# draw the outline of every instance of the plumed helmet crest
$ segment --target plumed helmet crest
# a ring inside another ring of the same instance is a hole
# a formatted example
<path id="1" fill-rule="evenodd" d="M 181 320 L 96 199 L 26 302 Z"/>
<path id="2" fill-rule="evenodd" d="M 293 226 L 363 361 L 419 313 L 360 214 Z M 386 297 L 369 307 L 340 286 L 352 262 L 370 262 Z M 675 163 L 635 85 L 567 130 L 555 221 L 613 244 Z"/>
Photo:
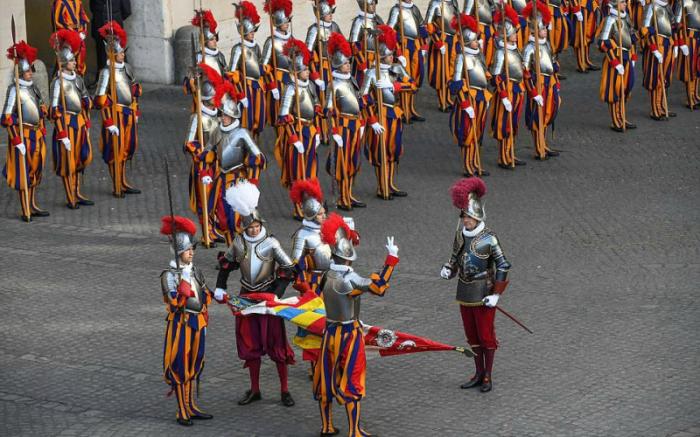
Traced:
<path id="1" fill-rule="evenodd" d="M 469 201 L 469 196 L 472 192 L 478 198 L 483 197 L 486 193 L 486 186 L 482 179 L 474 177 L 459 179 L 450 189 L 450 194 L 452 198 L 453 205 L 457 208 L 462 210 L 467 208 Z"/>
<path id="2" fill-rule="evenodd" d="M 201 62 L 198 66 L 206 78 L 207 81 L 216 89 L 224 80 L 220 74 L 216 70 L 205 63 Z"/>
<path id="3" fill-rule="evenodd" d="M 451 28 L 458 31 L 460 30 L 460 24 L 462 31 L 468 29 L 474 33 L 478 33 L 478 26 L 476 21 L 473 16 L 463 13 L 459 15 L 460 19 L 460 22 L 457 21 L 457 16 L 453 17 L 450 24 Z"/>
<path id="4" fill-rule="evenodd" d="M 172 217 L 170 215 L 161 217 L 161 226 L 160 233 L 164 235 L 170 236 L 178 232 L 183 232 L 192 235 L 196 234 L 196 227 L 195 223 L 191 220 L 187 218 L 180 216 L 176 216 Z"/>
<path id="5" fill-rule="evenodd" d="M 283 10 L 285 15 L 288 17 L 290 17 L 292 13 L 292 4 L 291 0 L 266 0 L 264 4 L 264 10 L 266 13 L 271 14 L 279 10 Z"/>
<path id="6" fill-rule="evenodd" d="M 541 1 L 537 1 L 537 14 L 546 27 L 551 22 L 552 16 L 550 11 L 546 4 Z M 531 19 L 533 11 L 533 2 L 528 2 L 524 9 L 521 12 L 521 16 L 529 21 Z"/>
<path id="7" fill-rule="evenodd" d="M 191 25 L 199 27 L 208 27 L 211 33 L 215 34 L 218 25 L 215 19 L 211 10 L 204 10 L 200 12 L 202 13 L 197 12 L 191 21 Z"/>
<path id="8" fill-rule="evenodd" d="M 348 238 L 353 241 L 359 241 L 356 237 L 356 233 L 350 227 L 343 218 L 343 217 L 335 213 L 331 213 L 326 219 L 321 226 L 320 233 L 322 242 L 331 246 L 334 246 L 338 243 L 337 238 L 337 232 L 340 228 Z"/>
<path id="9" fill-rule="evenodd" d="M 299 180 L 295 181 L 292 185 L 289 194 L 290 199 L 295 203 L 302 203 L 307 198 L 314 198 L 319 202 L 323 202 L 323 194 L 318 179 L 312 178 L 313 179 Z"/>
<path id="10" fill-rule="evenodd" d="M 124 29 L 120 26 L 118 22 L 112 20 L 108 22 L 97 30 L 102 38 L 106 40 L 112 37 L 118 38 L 119 42 L 122 47 L 126 47 L 128 39 L 127 34 Z"/>
<path id="11" fill-rule="evenodd" d="M 311 55 L 305 43 L 300 40 L 296 39 L 292 37 L 285 44 L 283 48 L 284 55 L 291 59 L 293 59 L 299 56 L 302 56 L 304 65 L 308 65 Z"/>
<path id="12" fill-rule="evenodd" d="M 215 86 L 215 94 L 213 100 L 213 102 L 216 107 L 220 107 L 222 104 L 222 100 L 226 94 L 235 101 L 242 99 L 241 94 L 237 92 L 234 85 L 229 81 L 223 80 Z"/>
<path id="13" fill-rule="evenodd" d="M 510 22 L 513 26 L 518 26 L 519 24 L 518 14 L 512 6 L 507 4 L 504 5 L 505 15 L 505 19 Z M 503 20 L 502 10 L 498 9 L 494 14 L 493 18 L 493 22 L 498 25 L 502 24 Z"/>
<path id="14" fill-rule="evenodd" d="M 11 60 L 18 61 L 25 59 L 31 64 L 37 59 L 38 49 L 35 48 L 26 43 L 23 39 L 15 44 L 9 47 L 7 51 L 7 58 Z"/>
<path id="15" fill-rule="evenodd" d="M 239 8 L 237 6 L 235 15 L 238 20 L 245 19 L 243 18 L 250 20 L 253 24 L 257 25 L 260 21 L 260 17 L 256 8 L 254 4 L 248 1 L 242 1 Z"/>
<path id="16" fill-rule="evenodd" d="M 257 187 L 253 184 L 247 181 L 242 181 L 237 183 L 226 190 L 226 201 L 232 208 L 235 211 L 242 216 L 250 216 L 256 209 L 258 205 L 260 193 Z"/>
<path id="17" fill-rule="evenodd" d="M 80 34 L 76 31 L 68 29 L 62 29 L 55 32 L 50 36 L 49 41 L 50 44 L 54 49 L 59 50 L 65 46 L 68 46 L 72 52 L 77 53 L 80 49 L 81 41 Z"/>
<path id="18" fill-rule="evenodd" d="M 339 50 L 344 56 L 348 57 L 352 57 L 352 52 L 351 47 L 348 41 L 342 34 L 337 32 L 333 32 L 329 37 L 327 45 L 328 51 L 331 55 L 331 56 Z"/>
<path id="19" fill-rule="evenodd" d="M 389 50 L 394 51 L 397 45 L 397 32 L 391 27 L 387 25 L 379 25 L 377 29 L 380 32 L 378 36 L 378 41 L 386 46 Z"/>

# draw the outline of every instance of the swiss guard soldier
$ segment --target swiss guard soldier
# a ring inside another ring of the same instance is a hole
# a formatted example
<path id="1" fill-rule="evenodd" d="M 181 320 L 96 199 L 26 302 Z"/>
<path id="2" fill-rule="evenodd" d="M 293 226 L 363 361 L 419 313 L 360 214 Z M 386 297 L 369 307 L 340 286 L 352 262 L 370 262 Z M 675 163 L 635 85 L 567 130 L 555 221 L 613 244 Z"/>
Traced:
<path id="1" fill-rule="evenodd" d="M 353 54 L 352 73 L 357 83 L 363 83 L 365 73 L 374 63 L 375 37 L 371 31 L 376 30 L 378 26 L 384 24 L 383 20 L 376 14 L 376 7 L 379 0 L 356 0 L 360 9 L 357 16 L 353 19 L 348 40 L 352 46 Z"/>
<path id="2" fill-rule="evenodd" d="M 328 42 L 328 52 L 333 70 L 330 87 L 327 93 L 326 109 L 332 112 L 333 123 L 332 130 L 333 142 L 327 162 L 326 169 L 335 180 L 338 187 L 338 197 L 336 205 L 339 209 L 348 210 L 354 207 L 361 208 L 367 207 L 365 203 L 355 199 L 352 192 L 355 178 L 360 169 L 360 151 L 364 130 L 364 119 L 361 111 L 363 102 L 359 95 L 359 88 L 351 73 L 352 51 L 351 47 L 347 40 L 339 33 L 332 33 Z"/>
<path id="3" fill-rule="evenodd" d="M 276 153 L 281 158 L 279 163 L 282 167 L 281 178 L 282 185 L 286 188 L 290 188 L 293 182 L 300 179 L 316 178 L 318 174 L 318 162 L 317 149 L 321 141 L 321 120 L 322 110 L 318 96 L 318 92 L 309 79 L 310 73 L 308 65 L 311 56 L 305 44 L 299 40 L 291 38 L 284 47 L 284 53 L 291 61 L 290 68 L 294 76 L 286 86 L 280 108 L 278 124 L 283 127 L 283 134 L 279 136 L 276 146 Z M 297 220 L 302 220 L 303 216 L 300 205 L 295 203 L 293 217 Z"/>
<path id="4" fill-rule="evenodd" d="M 82 0 L 52 0 L 52 10 L 53 30 L 56 31 L 64 29 L 77 31 L 81 41 L 79 47 L 76 51 L 77 73 L 83 77 L 86 73 L 87 69 L 85 61 L 86 55 L 86 46 L 84 40 L 87 34 L 87 28 L 90 21 L 82 5 Z"/>
<path id="5" fill-rule="evenodd" d="M 407 193 L 396 187 L 395 178 L 398 171 L 398 164 L 403 152 L 402 136 L 403 126 L 400 94 L 406 92 L 415 92 L 416 88 L 406 70 L 399 64 L 394 62 L 394 53 L 397 47 L 396 32 L 387 25 L 380 25 L 378 29 L 379 78 L 376 66 L 367 71 L 360 93 L 367 102 L 366 109 L 370 115 L 368 121 L 372 130 L 368 136 L 365 152 L 374 168 L 378 184 L 376 196 L 384 200 L 390 200 L 394 197 L 406 197 Z M 381 108 L 380 105 L 379 92 L 381 95 Z"/>
<path id="6" fill-rule="evenodd" d="M 424 58 L 423 54 L 427 52 L 427 32 L 420 9 L 414 4 L 413 0 L 399 0 L 390 10 L 387 24 L 396 30 L 400 40 L 399 45 L 402 54 L 398 58 L 413 80 L 418 89 L 422 86 L 424 75 Z M 404 115 L 404 121 L 408 122 L 415 121 L 422 122 L 426 119 L 419 115 L 415 107 L 413 93 L 402 93 L 401 98 Z"/>
<path id="7" fill-rule="evenodd" d="M 260 134 L 265 126 L 266 115 L 265 82 L 261 48 L 255 40 L 255 33 L 259 28 L 260 18 L 254 4 L 248 1 L 242 1 L 236 11 L 236 17 L 238 21 L 238 30 L 241 34 L 241 42 L 233 46 L 227 75 L 237 87 L 238 92 L 244 94 L 242 99 L 245 103 L 242 109 L 241 126 L 250 131 L 256 141 L 259 139 Z M 245 62 L 245 70 L 242 68 Z"/>
<path id="8" fill-rule="evenodd" d="M 359 242 L 356 232 L 338 214 L 331 214 L 321 227 L 321 241 L 330 246 L 332 257 L 330 268 L 324 275 L 322 286 L 326 315 L 326 324 L 320 353 L 315 368 L 313 385 L 314 395 L 319 404 L 322 423 L 321 436 L 330 436 L 338 433 L 332 422 L 332 402 L 334 398 L 341 405 L 345 406 L 348 422 L 348 436 L 357 437 L 371 435 L 360 428 L 361 399 L 365 396 L 365 382 L 366 368 L 363 327 L 360 318 L 360 301 L 363 294 L 368 292 L 381 297 L 386 293 L 393 270 L 399 261 L 398 250 L 393 237 L 388 237 L 386 247 L 388 253 L 380 272 L 364 277 L 353 271 L 352 263 L 358 258 L 354 248 Z"/>
<path id="9" fill-rule="evenodd" d="M 92 160 L 92 151 L 89 132 L 90 124 L 90 116 L 89 111 L 92 105 L 83 77 L 76 72 L 77 64 L 75 53 L 80 47 L 80 38 L 77 32 L 64 29 L 53 34 L 50 42 L 56 50 L 60 71 L 51 83 L 51 115 L 55 124 L 52 145 L 54 161 L 54 169 L 57 175 L 62 178 L 67 200 L 67 208 L 76 209 L 81 205 L 88 206 L 95 203 L 82 195 L 80 191 L 81 175 Z"/>
<path id="10" fill-rule="evenodd" d="M 559 65 L 554 52 L 547 38 L 548 29 L 552 19 L 551 11 L 544 3 L 537 1 L 537 22 L 534 28 L 531 20 L 530 29 L 533 34 L 523 50 L 523 61 L 525 82 L 530 98 L 527 103 L 525 117 L 527 127 L 531 131 L 535 147 L 535 159 L 544 160 L 553 157 L 559 156 L 559 152 L 555 151 L 548 147 L 546 140 L 547 127 L 553 123 L 557 115 L 561 99 L 559 92 L 560 84 L 558 79 Z M 523 16 L 532 17 L 532 1 L 523 10 Z M 539 69 L 541 78 L 537 77 L 536 61 L 539 56 Z"/>
<path id="11" fill-rule="evenodd" d="M 665 120 L 669 117 L 676 117 L 675 113 L 668 111 L 667 91 L 671 82 L 674 58 L 678 51 L 672 49 L 675 47 L 673 27 L 674 16 L 670 6 L 666 0 L 653 0 L 645 7 L 641 33 L 643 40 L 642 46 L 643 50 L 643 86 L 650 92 L 651 104 L 650 118 L 658 121 Z M 685 51 L 689 50 L 686 44 Z"/>
<path id="12" fill-rule="evenodd" d="M 127 33 L 114 21 L 110 21 L 98 30 L 108 47 L 107 52 L 113 52 L 114 66 L 108 65 L 100 71 L 95 98 L 95 105 L 101 109 L 102 121 L 102 128 L 100 143 L 103 159 L 108 166 L 113 182 L 113 194 L 119 198 L 125 194 L 138 194 L 142 192 L 128 183 L 126 175 L 126 162 L 132 160 L 138 146 L 138 118 L 140 114 L 138 99 L 142 92 L 141 85 L 136 82 L 132 67 L 124 61 L 127 48 Z M 114 81 L 109 77 L 114 71 Z M 114 151 L 118 151 L 119 155 L 115 156 Z M 117 101 L 112 101 L 113 96 Z"/>
<path id="13" fill-rule="evenodd" d="M 635 78 L 634 65 L 637 59 L 635 50 L 637 37 L 627 13 L 627 0 L 607 0 L 609 10 L 602 23 L 599 35 L 599 48 L 606 55 L 603 60 L 600 88 L 600 99 L 608 104 L 612 122 L 611 129 L 617 132 L 623 132 L 627 129 L 633 129 L 637 126 L 628 122 L 626 112 L 627 103 L 633 87 Z"/>
<path id="14" fill-rule="evenodd" d="M 461 151 L 465 177 L 474 175 L 487 176 L 489 172 L 481 168 L 480 147 L 486 122 L 487 109 L 492 95 L 487 88 L 491 76 L 487 68 L 485 60 L 480 48 L 478 26 L 477 22 L 472 16 L 465 14 L 460 14 L 463 45 L 462 53 L 458 54 L 455 63 L 454 75 L 450 83 L 451 92 L 455 95 L 453 107 L 450 117 L 450 129 Z M 454 29 L 459 30 L 460 26 L 454 18 L 451 24 Z"/>
<path id="15" fill-rule="evenodd" d="M 700 72 L 700 0 L 681 0 L 674 2 L 675 17 L 675 21 L 677 28 L 677 36 L 676 40 L 679 44 L 682 57 L 678 61 L 678 79 L 685 83 L 687 99 L 687 106 L 690 110 L 700 108 L 700 91 L 697 78 Z"/>
<path id="16" fill-rule="evenodd" d="M 493 63 L 491 67 L 492 80 L 497 94 L 494 98 L 491 113 L 491 134 L 499 143 L 498 165 L 502 168 L 508 169 L 518 165 L 525 165 L 525 162 L 515 158 L 515 139 L 517 134 L 520 111 L 526 92 L 524 84 L 523 60 L 517 44 L 518 36 L 518 15 L 512 7 L 506 4 L 504 10 L 498 10 L 494 15 L 494 21 L 498 30 L 497 45 Z M 503 41 L 504 33 L 507 41 Z"/>
<path id="17" fill-rule="evenodd" d="M 448 112 L 452 104 L 448 88 L 448 82 L 453 74 L 454 63 L 457 53 L 457 45 L 455 39 L 455 31 L 450 26 L 452 19 L 460 13 L 456 0 L 430 0 L 425 20 L 427 32 L 432 36 L 429 50 L 428 75 L 430 84 L 437 92 L 439 109 L 443 112 Z"/>
<path id="18" fill-rule="evenodd" d="M 518 50 L 522 51 L 530 35 L 529 28 L 529 18 L 522 15 L 522 11 L 529 1 L 526 0 L 507 0 L 504 2 L 496 2 L 495 9 L 500 11 L 500 4 L 508 4 L 514 9 L 518 18 L 517 24 L 514 21 L 513 25 L 517 27 L 517 46 Z"/>
<path id="19" fill-rule="evenodd" d="M 481 37 L 480 44 L 483 55 L 487 66 L 491 65 L 495 49 L 495 27 L 493 21 L 493 12 L 496 8 L 492 0 L 466 0 L 464 4 L 464 8 L 463 12 L 468 15 L 473 16 L 477 19 L 479 26 L 479 32 Z M 474 13 L 475 2 L 478 6 L 478 11 Z"/>
<path id="20" fill-rule="evenodd" d="M 269 233 L 257 209 L 259 194 L 258 188 L 246 180 L 228 188 L 225 199 L 241 217 L 243 232 L 236 235 L 233 243 L 225 253 L 221 253 L 219 257 L 220 268 L 217 279 L 216 295 L 224 296 L 228 277 L 233 270 L 241 269 L 241 296 L 260 294 L 277 294 L 280 298 L 292 277 L 293 269 L 292 261 L 282 248 L 279 241 Z M 251 387 L 238 402 L 239 405 L 246 405 L 261 399 L 259 381 L 261 357 L 267 355 L 275 362 L 281 386 L 281 400 L 283 405 L 289 407 L 295 405 L 288 388 L 288 365 L 294 363 L 294 353 L 287 341 L 284 319 L 272 315 L 252 314 L 236 316 L 236 341 L 239 358 L 244 361 L 250 373 Z"/>
<path id="21" fill-rule="evenodd" d="M 45 132 L 44 121 L 47 116 L 47 110 L 38 87 L 33 83 L 33 63 L 37 56 L 37 49 L 30 46 L 22 40 L 7 50 L 8 58 L 15 62 L 18 74 L 17 82 L 10 85 L 7 90 L 1 123 L 8 131 L 8 145 L 3 173 L 9 186 L 19 192 L 22 220 L 29 222 L 32 216 L 41 217 L 48 216 L 50 212 L 40 209 L 36 204 L 36 190 L 41 182 L 46 153 Z"/>
<path id="22" fill-rule="evenodd" d="M 450 279 L 458 275 L 458 282 L 456 298 L 459 304 L 465 334 L 468 342 L 475 354 L 476 374 L 468 381 L 460 386 L 464 389 L 480 386 L 483 393 L 492 390 L 491 376 L 495 352 L 498 346 L 494 328 L 495 306 L 508 283 L 507 276 L 511 266 L 505 257 L 497 237 L 484 223 L 485 215 L 482 198 L 486 192 L 486 187 L 482 180 L 474 177 L 459 180 L 451 187 L 450 192 L 454 206 L 460 210 L 460 222 L 455 237 L 451 256 L 448 262 L 443 266 L 440 274 L 443 279 Z"/>
<path id="23" fill-rule="evenodd" d="M 565 0 L 534 0 L 548 8 L 550 12 L 550 27 L 548 35 L 551 51 L 556 56 L 568 49 L 570 40 L 570 22 L 565 11 L 568 7 Z M 519 11 L 523 18 L 527 19 L 530 26 L 531 24 L 531 17 L 526 14 L 524 10 Z M 531 28 L 528 38 L 535 33 Z M 530 5 L 533 1 L 526 2 Z"/>
<path id="24" fill-rule="evenodd" d="M 204 37 L 204 56 L 201 52 L 197 53 L 197 59 L 198 63 L 202 62 L 215 70 L 218 74 L 223 76 L 227 70 L 228 65 L 224 54 L 218 48 L 218 42 L 219 38 L 217 30 L 218 24 L 215 18 L 210 10 L 204 10 L 200 11 L 196 11 L 194 16 L 191 21 L 192 25 L 199 28 Z"/>
<path id="25" fill-rule="evenodd" d="M 212 143 L 221 157 L 219 168 L 219 176 L 214 190 L 217 202 L 216 213 L 216 231 L 225 237 L 227 246 L 231 244 L 236 233 L 240 233 L 238 216 L 225 199 L 226 190 L 232 185 L 241 181 L 246 180 L 257 185 L 262 171 L 266 166 L 266 158 L 247 129 L 241 126 L 241 105 L 237 99 L 243 94 L 237 94 L 232 84 L 227 81 L 223 81 L 217 86 L 214 103 L 221 111 L 219 127 L 213 133 Z"/>
<path id="26" fill-rule="evenodd" d="M 594 64 L 590 58 L 590 47 L 593 42 L 596 31 L 596 17 L 600 8 L 597 0 L 578 0 L 577 4 L 570 7 L 572 32 L 571 43 L 574 49 L 577 65 L 577 71 L 583 73 L 600 70 L 600 67 Z"/>
<path id="27" fill-rule="evenodd" d="M 195 398 L 195 382 L 199 385 L 199 379 L 205 363 L 205 341 L 208 319 L 208 306 L 213 298 L 211 290 L 207 287 L 203 273 L 193 263 L 196 227 L 195 223 L 186 218 L 178 216 L 164 216 L 160 233 L 169 237 L 175 255 L 168 268 L 160 274 L 163 297 L 167 310 L 163 364 L 164 378 L 176 395 L 178 405 L 176 419 L 180 425 L 189 426 L 193 424 L 192 420 L 203 420 L 212 419 L 212 415 L 205 413 L 196 405 Z M 219 296 L 219 301 L 223 301 L 223 296 Z"/>
<path id="28" fill-rule="evenodd" d="M 264 10 L 268 13 L 274 27 L 272 35 L 267 38 L 263 46 L 262 62 L 266 76 L 267 88 L 269 92 L 267 102 L 267 119 L 269 124 L 276 127 L 279 113 L 281 90 L 286 84 L 291 82 L 290 69 L 290 60 L 284 53 L 284 47 L 292 36 L 291 27 L 292 11 L 292 0 L 270 0 L 265 2 Z M 277 129 L 277 135 L 279 136 L 281 129 Z"/>
<path id="29" fill-rule="evenodd" d="M 320 32 L 319 27 L 315 22 L 308 29 L 305 43 L 308 49 L 312 53 L 311 68 L 311 73 L 318 77 L 315 81 L 317 85 L 322 87 L 321 83 L 327 83 L 331 72 L 331 67 L 328 58 L 328 53 L 327 44 L 331 33 L 342 33 L 337 23 L 332 19 L 335 12 L 335 0 L 315 0 L 313 7 L 319 18 L 320 24 Z M 320 65 L 320 57 L 323 56 L 324 64 Z"/>

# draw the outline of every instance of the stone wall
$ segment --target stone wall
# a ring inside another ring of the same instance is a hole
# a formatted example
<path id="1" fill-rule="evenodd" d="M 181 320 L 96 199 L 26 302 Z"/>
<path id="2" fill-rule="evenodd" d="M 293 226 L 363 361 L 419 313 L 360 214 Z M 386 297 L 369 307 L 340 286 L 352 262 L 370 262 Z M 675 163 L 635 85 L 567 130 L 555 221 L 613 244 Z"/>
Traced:
<path id="1" fill-rule="evenodd" d="M 2 0 L 3 17 L 0 21 L 0 93 L 2 96 L 2 103 L 4 103 L 5 92 L 12 80 L 13 74 L 13 63 L 5 55 L 7 48 L 12 45 L 11 26 L 11 16 L 14 15 L 18 40 L 26 39 L 25 9 L 23 0 Z"/>

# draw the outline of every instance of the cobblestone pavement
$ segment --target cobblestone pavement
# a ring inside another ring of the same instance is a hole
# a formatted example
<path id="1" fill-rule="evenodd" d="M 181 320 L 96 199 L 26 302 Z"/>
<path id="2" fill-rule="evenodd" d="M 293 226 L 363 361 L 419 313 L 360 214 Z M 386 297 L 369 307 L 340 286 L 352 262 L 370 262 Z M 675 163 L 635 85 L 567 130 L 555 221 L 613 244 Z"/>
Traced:
<path id="1" fill-rule="evenodd" d="M 522 130 L 517 151 L 529 164 L 512 172 L 497 169 L 494 141 L 486 139 L 482 158 L 488 171 L 487 223 L 499 233 L 514 269 L 502 303 L 535 331 L 531 336 L 500 315 L 497 324 L 501 347 L 496 355 L 494 392 L 486 394 L 458 389 L 472 371 L 472 362 L 455 353 L 436 353 L 368 360 L 368 393 L 363 409 L 364 427 L 383 436 L 463 435 L 544 436 L 700 436 L 700 305 L 697 285 L 700 281 L 699 111 L 692 113 L 682 107 L 681 85 L 675 82 L 668 97 L 679 116 L 666 123 L 647 118 L 648 97 L 639 84 L 629 105 L 630 119 L 640 127 L 622 136 L 609 130 L 607 108 L 597 100 L 598 74 L 570 74 L 561 91 L 564 99 L 553 145 L 563 151 L 558 159 L 543 163 L 532 160 L 531 138 Z M 168 246 L 158 233 L 159 217 L 168 211 L 162 164 L 165 156 L 173 166 L 176 213 L 187 213 L 186 184 L 188 163 L 181 146 L 187 127 L 188 101 L 178 88 L 149 86 L 144 95 L 140 151 L 129 175 L 145 193 L 122 200 L 112 199 L 105 166 L 96 155 L 85 179 L 85 191 L 97 205 L 70 212 L 63 205 L 63 193 L 57 177 L 47 172 L 38 199 L 53 215 L 28 225 L 17 220 L 17 196 L 5 186 L 0 190 L 0 298 L 3 308 L 0 336 L 0 436 L 206 435 L 311 436 L 319 431 L 319 419 L 303 362 L 290 369 L 290 388 L 298 404 L 291 409 L 280 406 L 275 368 L 266 360 L 262 373 L 263 401 L 244 408 L 235 403 L 248 385 L 247 373 L 235 354 L 233 318 L 224 306 L 212 306 L 200 402 L 216 418 L 185 430 L 175 424 L 175 399 L 167 397 L 161 367 L 164 310 L 156 277 L 168 261 Z M 399 183 L 410 197 L 385 203 L 373 197 L 373 173 L 364 165 L 356 192 L 370 207 L 352 213 L 363 236 L 357 268 L 361 273 L 380 266 L 385 235 L 395 235 L 402 259 L 386 298 L 366 298 L 362 311 L 365 322 L 400 329 L 459 346 L 464 340 L 454 295 L 455 283 L 439 279 L 439 268 L 448 256 L 457 216 L 445 191 L 461 173 L 458 151 L 449 138 L 446 115 L 435 110 L 433 91 L 426 87 L 419 95 L 419 108 L 429 122 L 407 126 Z M 297 224 L 289 218 L 290 208 L 273 163 L 262 179 L 262 210 L 274 232 L 290 247 L 289 238 Z M 213 282 L 215 252 L 201 250 L 195 259 Z M 344 412 L 336 406 L 337 425 L 345 432 Z M 271 151 L 269 132 L 262 148 Z"/>

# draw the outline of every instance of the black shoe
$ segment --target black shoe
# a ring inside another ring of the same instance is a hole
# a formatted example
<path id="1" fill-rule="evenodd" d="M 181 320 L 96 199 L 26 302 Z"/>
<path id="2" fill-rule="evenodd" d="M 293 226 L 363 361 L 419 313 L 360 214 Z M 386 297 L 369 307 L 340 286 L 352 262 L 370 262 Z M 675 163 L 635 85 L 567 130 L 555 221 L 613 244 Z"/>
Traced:
<path id="1" fill-rule="evenodd" d="M 258 401 L 262 399 L 261 394 L 262 393 L 258 392 L 253 393 L 252 390 L 247 390 L 244 395 L 238 402 L 239 405 L 247 405 L 253 402 Z"/>
<path id="2" fill-rule="evenodd" d="M 20 216 L 20 220 L 21 220 L 28 223 L 31 222 L 31 216 Z"/>
<path id="3" fill-rule="evenodd" d="M 492 390 L 492 381 L 489 375 L 485 375 L 482 382 L 481 387 L 481 389 L 480 389 L 482 393 L 488 392 Z"/>
<path id="4" fill-rule="evenodd" d="M 658 117 L 652 114 L 650 114 L 650 118 L 656 121 L 666 121 L 667 119 L 666 117 L 662 116 L 658 116 Z"/>
<path id="5" fill-rule="evenodd" d="M 427 120 L 423 117 L 419 115 L 414 115 L 411 117 L 411 121 L 422 122 L 426 121 Z"/>
<path id="6" fill-rule="evenodd" d="M 668 117 L 671 117 L 672 118 L 677 116 L 678 115 L 674 112 L 668 112 Z"/>
<path id="7" fill-rule="evenodd" d="M 526 164 L 526 162 L 518 159 L 516 157 L 515 162 L 515 166 L 525 166 Z"/>
<path id="8" fill-rule="evenodd" d="M 77 203 L 80 205 L 87 206 L 93 206 L 95 203 L 92 201 L 88 199 L 81 199 L 83 198 L 79 199 Z"/>
<path id="9" fill-rule="evenodd" d="M 193 422 L 189 419 L 177 418 L 177 423 L 183 426 L 187 426 L 188 427 L 193 425 Z"/>
<path id="10" fill-rule="evenodd" d="M 220 236 L 216 235 L 218 236 L 213 240 L 216 243 L 226 243 L 226 241 L 224 237 Z"/>
<path id="11" fill-rule="evenodd" d="M 577 68 L 576 71 L 580 73 L 587 74 L 589 73 L 589 70 L 584 70 Z"/>
<path id="12" fill-rule="evenodd" d="M 626 123 L 626 129 L 635 129 L 638 127 L 635 124 L 631 123 Z"/>
<path id="13" fill-rule="evenodd" d="M 69 203 L 65 205 L 67 208 L 75 210 L 75 209 L 79 209 L 79 207 L 80 207 L 78 203 L 74 204 Z"/>
<path id="14" fill-rule="evenodd" d="M 290 407 L 295 405 L 295 401 L 294 400 L 289 392 L 282 392 L 281 395 L 281 404 L 287 407 Z"/>
<path id="15" fill-rule="evenodd" d="M 462 389 L 467 389 L 479 386 L 483 385 L 482 384 L 482 380 L 483 378 L 481 374 L 477 373 L 475 373 L 470 380 L 460 385 L 461 390 Z"/>
<path id="16" fill-rule="evenodd" d="M 351 208 L 353 207 L 344 205 L 338 204 L 336 206 L 337 209 L 345 211 L 350 211 L 353 209 Z"/>
<path id="17" fill-rule="evenodd" d="M 120 194 L 116 194 L 118 193 L 114 192 L 112 193 L 115 198 L 123 198 L 125 197 L 125 193 L 123 192 Z"/>
<path id="18" fill-rule="evenodd" d="M 534 158 L 537 161 L 544 161 L 548 159 L 548 155 L 547 157 L 546 153 L 544 157 L 540 157 L 539 155 L 535 155 Z"/>
<path id="19" fill-rule="evenodd" d="M 597 65 L 593 64 L 589 64 L 587 68 L 588 68 L 588 71 L 597 71 L 601 70 L 601 67 Z"/>
<path id="20" fill-rule="evenodd" d="M 363 202 L 358 200 L 352 200 L 351 203 L 353 208 L 365 208 L 367 207 L 366 203 Z"/>
<path id="21" fill-rule="evenodd" d="M 625 130 L 623 128 L 612 125 L 611 124 L 610 129 L 616 132 L 623 133 Z"/>
<path id="22" fill-rule="evenodd" d="M 391 194 L 392 194 L 393 197 L 407 197 L 408 195 L 408 193 L 404 191 L 400 190 L 392 190 Z"/>
<path id="23" fill-rule="evenodd" d="M 550 150 L 546 151 L 546 156 L 549 157 L 558 157 L 560 154 L 560 152 L 555 150 Z"/>
<path id="24" fill-rule="evenodd" d="M 482 169 L 480 174 L 481 175 L 477 174 L 477 177 L 485 177 L 490 175 L 490 172 Z"/>
<path id="25" fill-rule="evenodd" d="M 127 194 L 141 194 L 141 190 L 131 187 L 126 187 L 124 192 Z"/>
<path id="26" fill-rule="evenodd" d="M 377 197 L 380 199 L 385 200 L 393 200 L 393 196 L 391 195 L 390 195 L 387 197 L 386 198 L 381 195 L 382 194 L 377 193 L 376 196 Z"/>
<path id="27" fill-rule="evenodd" d="M 513 170 L 513 167 L 510 166 L 502 163 L 498 163 L 498 167 L 499 167 L 503 169 L 509 170 Z"/>
<path id="28" fill-rule="evenodd" d="M 50 216 L 50 213 L 48 211 L 37 209 L 36 209 L 32 211 L 32 216 L 39 217 L 45 217 Z"/>
<path id="29" fill-rule="evenodd" d="M 196 412 L 191 416 L 191 420 L 209 420 L 213 419 L 213 415 L 202 412 Z"/>
<path id="30" fill-rule="evenodd" d="M 324 433 L 325 432 L 322 432 L 318 435 L 321 437 L 328 437 L 336 435 L 340 432 L 338 428 L 333 427 L 333 431 Z"/>

